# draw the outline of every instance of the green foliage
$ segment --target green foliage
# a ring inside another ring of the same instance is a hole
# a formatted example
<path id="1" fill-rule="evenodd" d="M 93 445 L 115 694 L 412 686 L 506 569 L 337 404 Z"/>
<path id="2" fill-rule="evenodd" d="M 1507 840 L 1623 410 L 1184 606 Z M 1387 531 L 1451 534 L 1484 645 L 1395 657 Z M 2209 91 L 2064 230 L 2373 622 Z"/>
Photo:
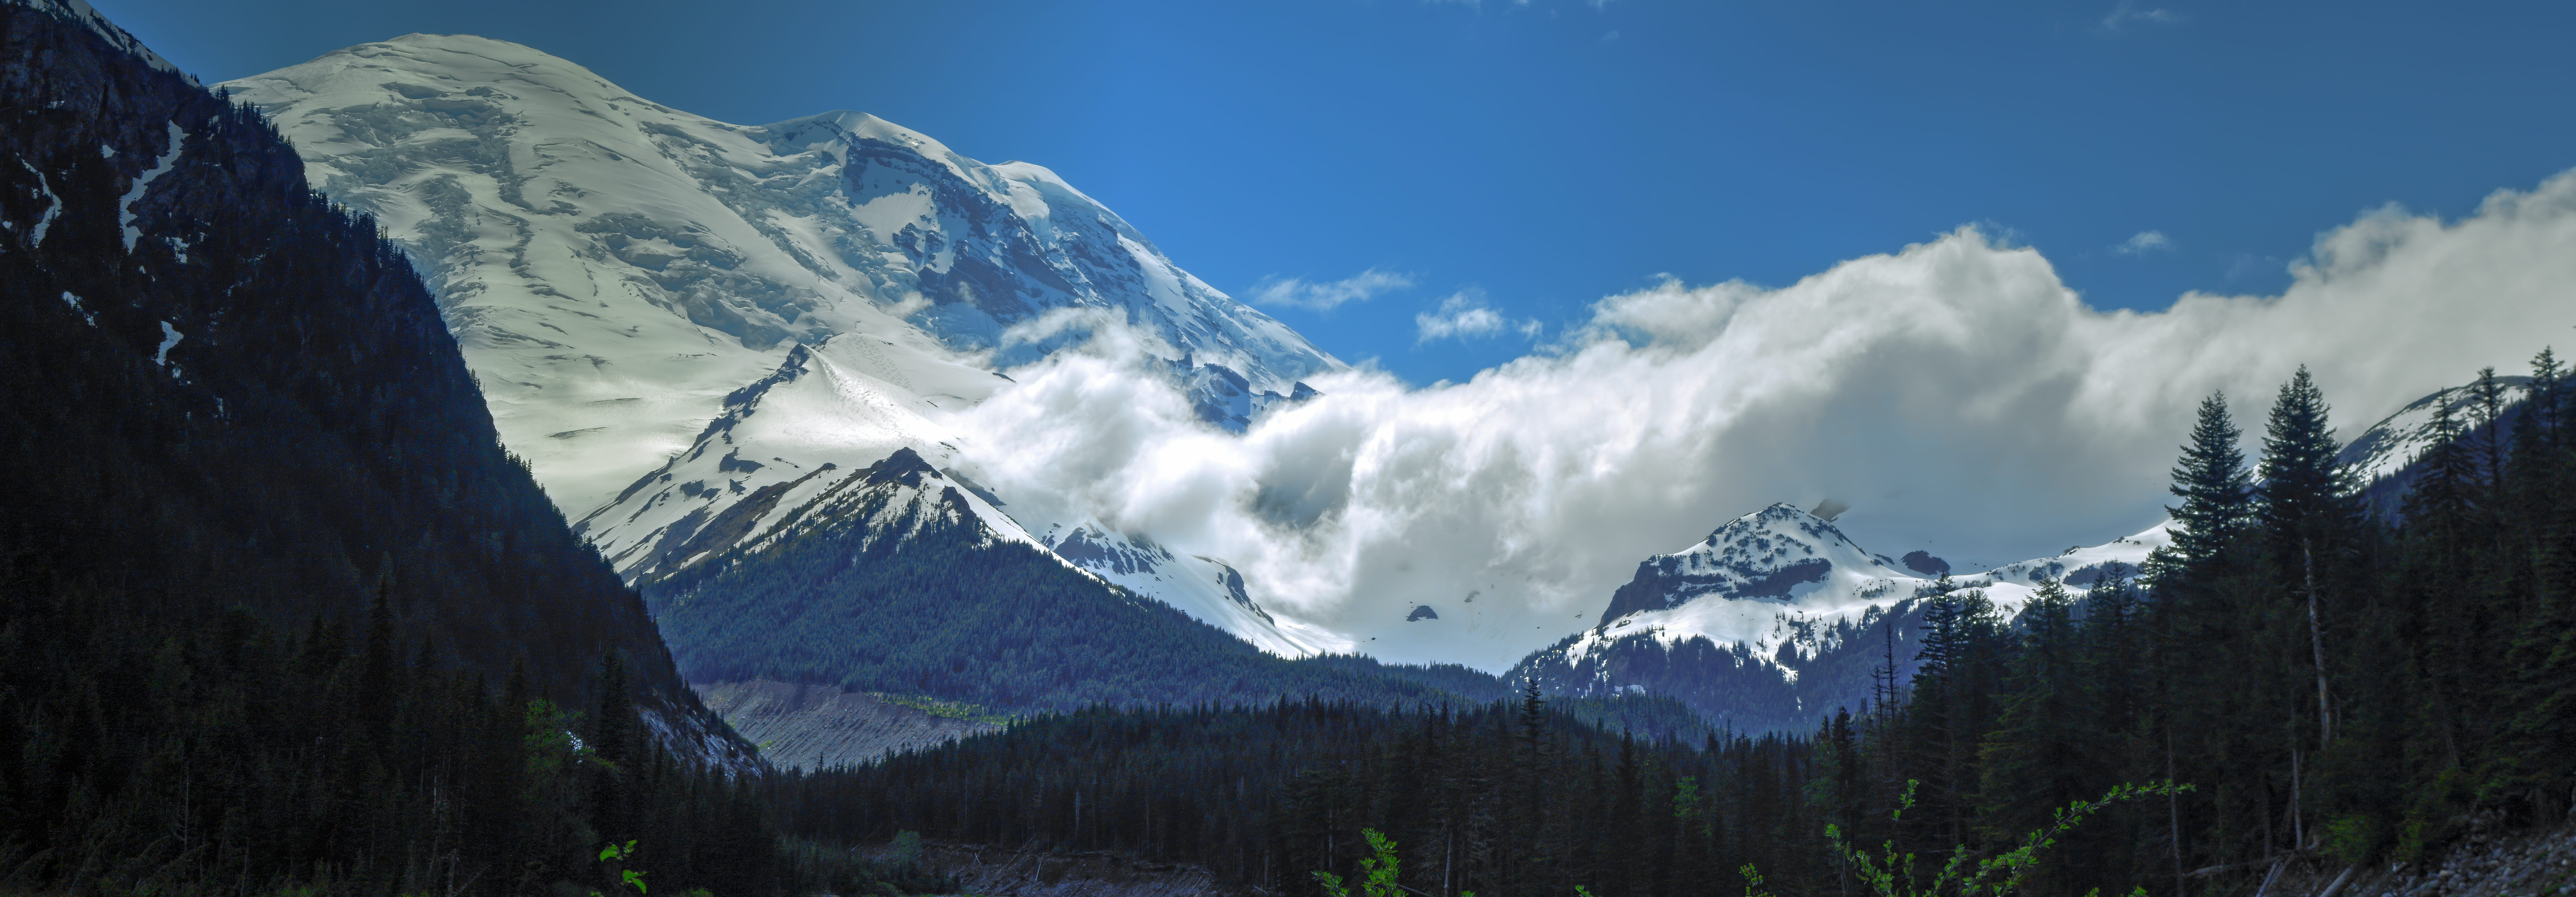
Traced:
<path id="1" fill-rule="evenodd" d="M 1397 882 L 1400 875 L 1400 861 L 1394 841 L 1376 830 L 1363 828 L 1362 832 L 1371 852 L 1360 860 L 1362 873 L 1362 897 L 1402 897 L 1403 891 Z M 1344 885 L 1342 877 L 1326 870 L 1315 870 L 1312 875 L 1329 897 L 1352 897 L 1349 888 Z"/>
<path id="2" fill-rule="evenodd" d="M 891 843 L 888 853 L 888 860 L 897 866 L 906 867 L 917 866 L 923 859 L 923 842 L 919 832 L 907 830 L 897 832 Z"/>
<path id="3" fill-rule="evenodd" d="M 897 862 L 902 852 L 899 843 L 884 861 L 870 860 L 852 847 L 793 839 L 784 845 L 788 880 L 799 883 L 799 893 L 825 893 L 849 897 L 900 897 L 904 895 L 959 894 L 958 884 L 953 878 L 933 871 L 925 862 Z"/>
<path id="4" fill-rule="evenodd" d="M 2167 796 L 2192 790 L 2192 786 L 2167 782 L 2145 785 L 2121 784 L 2097 799 L 2079 801 L 2057 809 L 2050 825 L 2024 835 L 2012 849 L 1990 857 L 1980 857 L 1966 845 L 1959 845 L 1929 882 L 1918 886 L 1917 855 L 1900 851 L 1893 841 L 1884 843 L 1877 854 L 1853 844 L 1839 827 L 1828 825 L 1825 831 L 1837 854 L 1849 862 L 1859 883 L 1877 897 L 2003 897 L 2020 892 L 2040 864 L 2041 853 L 2089 818 L 2113 805 L 2149 796 Z M 1747 897 L 1771 897 L 1758 870 L 1749 864 L 1741 870 L 1748 883 Z M 1889 819 L 1897 821 L 1914 806 L 1914 794 L 1919 782 L 1908 783 Z"/>
<path id="5" fill-rule="evenodd" d="M 631 862 L 637 851 L 637 841 L 631 839 L 622 845 L 612 843 L 602 847 L 597 859 L 602 863 L 622 863 Z M 647 873 L 620 865 L 617 880 L 619 887 L 633 887 L 640 897 L 649 893 L 644 878 Z M 589 892 L 592 897 L 602 897 L 601 892 L 595 889 Z"/>
<path id="6" fill-rule="evenodd" d="M 1588 725 L 1544 698 L 1531 708 L 1525 696 L 1508 703 L 1398 711 L 1365 704 L 1286 700 L 1261 707 L 1102 709 L 1032 716 L 1014 727 L 858 767 L 779 777 L 777 795 L 785 829 L 798 837 L 847 842 L 875 841 L 908 829 L 948 841 L 1075 851 L 1107 850 L 1206 866 L 1223 879 L 1278 891 L 1318 893 L 1317 869 L 1362 894 L 1373 871 L 1404 887 L 1442 895 L 1568 893 L 1579 885 L 1603 897 L 1670 893 L 1752 861 L 1793 866 L 1778 878 L 1803 887 L 1831 884 L 1815 832 L 1823 820 L 1803 797 L 1816 765 L 1808 746 L 1793 737 L 1706 737 L 1695 743 L 1632 739 Z M 1367 830 L 1386 839 L 1394 863 L 1380 862 Z"/>

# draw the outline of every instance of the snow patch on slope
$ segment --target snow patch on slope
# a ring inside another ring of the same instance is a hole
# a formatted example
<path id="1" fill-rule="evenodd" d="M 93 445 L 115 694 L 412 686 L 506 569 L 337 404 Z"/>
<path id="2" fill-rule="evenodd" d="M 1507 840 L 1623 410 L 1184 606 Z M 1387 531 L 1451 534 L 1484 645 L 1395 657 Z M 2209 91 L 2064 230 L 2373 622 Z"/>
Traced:
<path id="1" fill-rule="evenodd" d="M 2475 383 L 2436 391 L 2412 402 L 2362 432 L 2340 451 L 2337 461 L 2354 472 L 2356 480 L 2365 486 L 2397 473 L 2431 449 L 2437 438 L 2434 422 L 2440 410 L 2447 407 L 2456 425 L 2465 430 L 2477 419 Z M 2504 392 L 2503 401 L 2509 405 L 2519 399 L 2532 378 L 2525 376 L 2497 376 L 2496 380 Z"/>
<path id="2" fill-rule="evenodd" d="M 141 173 L 120 200 L 118 205 L 120 226 L 126 251 L 131 252 L 141 236 L 141 231 L 133 225 L 138 215 L 134 208 L 153 182 L 170 171 L 184 148 L 186 132 L 173 121 L 167 125 L 167 149 L 156 161 L 154 167 Z"/>
<path id="3" fill-rule="evenodd" d="M 1350 639 L 1305 622 L 1269 613 L 1251 598 L 1240 571 L 1216 558 L 1174 552 L 1143 535 L 1116 533 L 1089 519 L 1074 525 L 1049 527 L 1043 540 L 1060 556 L 1107 581 L 1173 606 L 1198 620 L 1232 633 L 1266 652 L 1289 658 L 1351 651 Z"/>

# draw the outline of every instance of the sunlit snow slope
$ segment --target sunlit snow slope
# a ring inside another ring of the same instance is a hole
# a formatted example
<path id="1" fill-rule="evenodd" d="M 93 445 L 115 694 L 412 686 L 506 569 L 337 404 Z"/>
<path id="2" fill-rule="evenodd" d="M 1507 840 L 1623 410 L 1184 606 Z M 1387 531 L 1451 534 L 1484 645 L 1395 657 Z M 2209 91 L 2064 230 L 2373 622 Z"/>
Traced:
<path id="1" fill-rule="evenodd" d="M 1171 354 L 1239 371 L 1253 390 L 1292 394 L 1295 379 L 1340 365 L 1290 329 L 1183 272 L 1124 221 L 1039 165 L 977 163 L 924 136 L 858 112 L 833 112 L 754 128 L 717 122 L 641 99 L 579 66 L 524 46 L 474 36 L 413 35 L 354 47 L 225 86 L 273 115 L 307 160 L 309 180 L 339 201 L 374 215 L 422 263 L 510 446 L 528 459 L 558 504 L 579 518 L 690 444 L 732 391 L 776 371 L 791 347 L 845 334 L 890 346 L 901 382 L 910 359 L 989 366 L 1028 360 L 1056 343 L 1002 346 L 1003 329 L 1056 309 L 1096 309 L 1150 328 Z"/>
<path id="2" fill-rule="evenodd" d="M 1827 521 L 1785 503 L 1734 518 L 1694 546 L 1642 561 L 1633 580 L 1615 592 L 1598 625 L 1523 659 L 1510 677 L 1535 676 L 1553 692 L 1595 695 L 1631 690 L 1671 695 L 1714 717 L 1751 730 L 1812 726 L 1815 716 L 1866 698 L 1867 670 L 1893 649 L 1902 670 L 1911 668 L 1919 600 L 1937 593 L 1937 580 L 1866 551 Z M 2134 536 L 1981 572 L 1954 575 L 1952 589 L 1979 589 L 2007 616 L 2020 611 L 2044 579 L 2058 579 L 2080 598 L 2102 582 L 2132 578 L 2150 552 L 2171 542 L 2164 523 Z"/>
<path id="3" fill-rule="evenodd" d="M 807 528 L 874 524 L 843 518 L 884 504 L 844 500 L 882 461 L 908 448 L 935 469 L 926 477 L 959 490 L 962 512 L 990 531 L 987 538 L 1028 543 L 1109 582 L 1162 601 L 1278 655 L 1305 656 L 1338 644 L 1328 633 L 1265 612 L 1248 598 L 1240 575 L 1220 560 L 1172 553 L 1142 536 L 1112 535 L 1092 522 L 1020 521 L 1007 502 L 955 468 L 957 452 L 941 416 L 949 408 L 980 400 L 1007 381 L 1002 376 L 864 334 L 848 334 L 791 349 L 773 373 L 728 395 L 721 413 L 688 446 L 576 523 L 575 531 L 599 548 L 630 582 L 650 582 L 739 548 L 752 549 Z"/>

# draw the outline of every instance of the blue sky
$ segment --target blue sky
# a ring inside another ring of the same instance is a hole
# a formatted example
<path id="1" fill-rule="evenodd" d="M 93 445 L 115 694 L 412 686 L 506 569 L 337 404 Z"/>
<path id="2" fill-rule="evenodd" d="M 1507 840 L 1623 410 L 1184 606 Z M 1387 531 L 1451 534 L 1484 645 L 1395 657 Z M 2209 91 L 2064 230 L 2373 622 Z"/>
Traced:
<path id="1" fill-rule="evenodd" d="M 1530 350 L 1527 321 L 1545 338 L 1600 298 L 1674 278 L 1784 285 L 1849 258 L 1896 250 L 1966 224 L 2040 251 L 2097 307 L 2163 309 L 2181 292 L 2276 293 L 2318 233 L 2387 203 L 2455 218 L 2496 188 L 2525 188 L 2576 164 L 2576 53 L 2564 52 L 2576 6 L 2548 3 L 1875 2 L 1652 0 L 1177 2 L 393 2 L 101 0 L 100 9 L 180 66 L 213 80 L 257 74 L 351 44 L 417 31 L 473 33 L 522 42 L 583 64 L 651 100 L 731 122 L 760 123 L 836 108 L 860 109 L 927 133 L 974 158 L 1045 163 L 1128 218 L 1185 267 L 1235 295 L 1333 295 L 1285 288 L 1378 273 L 1366 295 L 1327 310 L 1276 305 L 1269 309 L 1345 360 L 1373 359 L 1415 383 L 1458 378 Z M 1425 341 L 1417 318 L 1447 308 L 1490 308 L 1496 331 Z"/>

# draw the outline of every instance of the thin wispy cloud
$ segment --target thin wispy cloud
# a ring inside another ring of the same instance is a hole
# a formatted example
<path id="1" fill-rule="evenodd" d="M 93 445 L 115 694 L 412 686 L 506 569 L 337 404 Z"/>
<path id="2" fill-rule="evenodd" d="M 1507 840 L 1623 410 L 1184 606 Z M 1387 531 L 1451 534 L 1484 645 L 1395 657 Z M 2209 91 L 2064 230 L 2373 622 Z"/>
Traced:
<path id="1" fill-rule="evenodd" d="M 1414 283 L 1409 275 L 1370 268 L 1354 276 L 1335 281 L 1311 282 L 1298 278 L 1267 277 L 1252 288 L 1245 298 L 1256 304 L 1291 307 L 1319 311 L 1328 311 L 1346 303 L 1366 301 L 1384 293 L 1412 287 Z"/>
<path id="2" fill-rule="evenodd" d="M 1535 337 L 1542 327 L 1537 320 L 1512 321 L 1488 305 L 1480 294 L 1474 291 L 1461 291 L 1443 300 L 1436 311 L 1416 314 L 1418 332 L 1417 345 L 1450 338 L 1464 339 L 1493 336 L 1515 331 L 1525 337 Z"/>
<path id="3" fill-rule="evenodd" d="M 2126 255 L 2139 256 L 2155 251 L 2171 249 L 2173 244 L 2167 236 L 2156 230 L 2151 230 L 2138 233 L 2114 247 L 2114 251 Z"/>
<path id="4" fill-rule="evenodd" d="M 2114 9 L 2099 22 L 2103 31 L 2119 31 L 2133 24 L 2162 25 L 2178 25 L 2186 21 L 2185 17 L 2169 9 L 2138 6 L 2134 0 L 2121 0 Z"/>

